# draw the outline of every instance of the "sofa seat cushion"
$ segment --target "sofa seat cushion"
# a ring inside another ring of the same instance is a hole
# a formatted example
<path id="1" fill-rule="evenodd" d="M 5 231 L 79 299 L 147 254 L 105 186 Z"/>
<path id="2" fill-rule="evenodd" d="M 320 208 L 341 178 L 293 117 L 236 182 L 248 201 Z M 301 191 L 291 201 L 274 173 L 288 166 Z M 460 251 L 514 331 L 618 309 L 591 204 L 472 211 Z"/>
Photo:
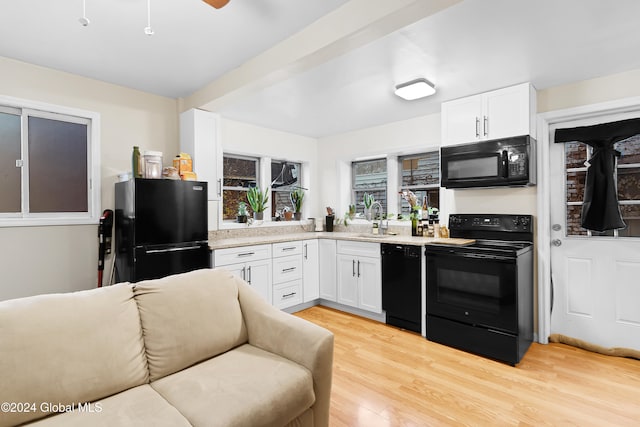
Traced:
<path id="1" fill-rule="evenodd" d="M 216 357 L 151 383 L 152 387 L 160 393 L 169 403 L 173 405 L 195 426 L 217 427 L 215 426 L 236 427 L 284 426 L 311 407 L 315 400 L 311 373 L 305 368 L 291 361 L 248 344 L 246 344 Z"/>
<path id="2" fill-rule="evenodd" d="M 34 422 L 29 426 L 46 427 L 60 426 L 69 427 L 82 427 L 86 426 L 99 427 L 144 427 L 148 426 L 163 427 L 173 427 L 190 426 L 189 422 L 172 406 L 152 388 L 148 385 L 142 385 L 101 400 L 81 406 L 75 405 L 74 411 L 57 414 Z"/>
<path id="3" fill-rule="evenodd" d="M 135 298 L 139 309 L 149 370 L 150 380 L 153 381 L 210 358 L 247 342 L 247 333 L 239 303 L 237 279 L 230 272 L 222 270 L 203 269 L 159 279 L 139 282 L 134 285 Z"/>

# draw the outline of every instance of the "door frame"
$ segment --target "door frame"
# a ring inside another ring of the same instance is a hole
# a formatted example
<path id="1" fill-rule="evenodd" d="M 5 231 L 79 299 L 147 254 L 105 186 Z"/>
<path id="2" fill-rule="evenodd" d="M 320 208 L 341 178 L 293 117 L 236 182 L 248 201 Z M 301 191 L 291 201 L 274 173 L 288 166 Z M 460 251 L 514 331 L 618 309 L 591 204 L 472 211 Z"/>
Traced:
<path id="1" fill-rule="evenodd" d="M 551 229 L 550 206 L 551 201 L 549 173 L 550 163 L 550 146 L 552 142 L 549 134 L 551 125 L 575 120 L 591 118 L 602 115 L 640 111 L 640 97 L 631 97 L 622 99 L 552 111 L 538 114 L 537 123 L 538 146 L 537 179 L 537 284 L 538 315 L 537 342 L 547 344 L 551 329 L 551 250 L 550 237 Z"/>

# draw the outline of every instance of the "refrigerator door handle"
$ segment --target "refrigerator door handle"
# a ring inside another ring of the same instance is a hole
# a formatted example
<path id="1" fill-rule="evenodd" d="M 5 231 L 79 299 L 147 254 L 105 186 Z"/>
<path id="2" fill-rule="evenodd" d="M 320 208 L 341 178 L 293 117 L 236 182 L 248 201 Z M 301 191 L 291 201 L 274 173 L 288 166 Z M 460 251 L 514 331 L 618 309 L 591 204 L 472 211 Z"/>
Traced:
<path id="1" fill-rule="evenodd" d="M 145 249 L 146 254 L 174 252 L 192 250 L 202 248 L 199 246 L 190 246 L 188 247 L 176 247 L 161 249 L 155 249 L 149 250 Z"/>

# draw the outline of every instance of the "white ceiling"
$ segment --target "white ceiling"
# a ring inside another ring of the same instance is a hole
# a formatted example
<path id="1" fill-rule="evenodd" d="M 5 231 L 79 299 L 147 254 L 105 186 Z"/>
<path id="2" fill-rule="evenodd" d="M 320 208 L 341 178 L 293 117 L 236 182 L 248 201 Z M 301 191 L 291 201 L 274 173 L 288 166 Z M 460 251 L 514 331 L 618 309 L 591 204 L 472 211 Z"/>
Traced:
<path id="1" fill-rule="evenodd" d="M 537 90 L 632 69 L 640 69 L 640 32 L 636 21 L 640 13 L 640 0 L 467 0 L 353 49 L 342 49 L 310 68 L 287 66 L 287 76 L 216 105 L 216 111 L 232 119 L 312 137 L 320 137 L 438 112 L 442 101 L 531 80 Z M 367 6 L 363 0 L 327 0 L 232 0 L 224 9 L 216 10 L 197 0 L 151 0 L 152 37 L 145 36 L 146 0 L 86 0 L 90 26 L 82 27 L 77 20 L 82 14 L 82 1 L 36 0 L 0 1 L 0 6 L 0 55 L 171 97 L 185 97 L 226 75 L 240 72 L 243 64 L 306 27 L 346 3 Z M 393 96 L 393 85 L 422 76 L 436 84 L 437 94 L 425 100 L 405 101 Z M 432 0 L 405 1 L 405 3 L 428 3 Z"/>

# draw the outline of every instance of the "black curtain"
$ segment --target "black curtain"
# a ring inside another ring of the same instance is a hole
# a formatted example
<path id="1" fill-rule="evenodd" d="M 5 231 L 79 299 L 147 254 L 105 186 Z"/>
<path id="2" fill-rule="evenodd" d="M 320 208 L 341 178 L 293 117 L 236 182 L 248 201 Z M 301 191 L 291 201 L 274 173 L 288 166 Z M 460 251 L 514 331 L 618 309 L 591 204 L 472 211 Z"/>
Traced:
<path id="1" fill-rule="evenodd" d="M 581 216 L 581 224 L 583 228 L 599 232 L 626 227 L 621 215 L 618 203 L 617 190 L 615 175 L 616 162 L 621 153 L 613 148 L 614 143 L 624 140 L 640 133 L 640 118 L 595 125 L 555 130 L 555 143 L 561 143 L 577 141 L 593 147 L 593 154 L 589 162 L 586 178 L 584 200 Z"/>

